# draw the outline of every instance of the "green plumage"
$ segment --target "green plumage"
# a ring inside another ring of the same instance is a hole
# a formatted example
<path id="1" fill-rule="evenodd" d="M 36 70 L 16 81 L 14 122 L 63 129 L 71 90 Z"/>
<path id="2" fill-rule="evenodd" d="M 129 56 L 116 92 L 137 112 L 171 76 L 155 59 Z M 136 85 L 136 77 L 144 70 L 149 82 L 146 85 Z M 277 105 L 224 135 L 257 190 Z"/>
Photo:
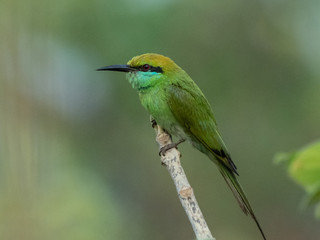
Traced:
<path id="1" fill-rule="evenodd" d="M 170 59 L 161 55 L 155 54 L 144 54 L 133 58 L 127 63 L 128 72 L 127 77 L 132 86 L 138 90 L 140 98 L 142 104 L 153 117 L 159 125 L 165 129 L 170 134 L 182 139 L 188 140 L 194 147 L 205 154 L 217 165 L 220 172 L 231 189 L 241 208 L 245 214 L 250 214 L 255 221 L 264 239 L 265 239 L 263 232 L 245 195 L 237 179 L 238 172 L 218 131 L 216 122 L 210 105 L 200 89 L 185 71 L 184 71 Z M 115 65 L 100 70 L 108 70 L 119 69 L 119 65 Z"/>

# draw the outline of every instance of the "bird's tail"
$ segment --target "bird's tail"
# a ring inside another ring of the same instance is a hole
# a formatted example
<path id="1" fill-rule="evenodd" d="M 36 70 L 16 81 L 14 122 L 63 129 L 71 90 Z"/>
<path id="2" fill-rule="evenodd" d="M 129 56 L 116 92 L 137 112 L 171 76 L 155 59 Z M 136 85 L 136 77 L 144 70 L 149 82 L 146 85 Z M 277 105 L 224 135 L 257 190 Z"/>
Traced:
<path id="1" fill-rule="evenodd" d="M 266 240 L 266 238 L 260 225 L 257 219 L 243 190 L 234 173 L 229 170 L 228 168 L 223 165 L 219 165 L 219 169 L 226 182 L 232 191 L 242 210 L 246 215 L 250 214 L 250 215 L 254 220 L 262 235 L 264 239 L 265 240 Z"/>

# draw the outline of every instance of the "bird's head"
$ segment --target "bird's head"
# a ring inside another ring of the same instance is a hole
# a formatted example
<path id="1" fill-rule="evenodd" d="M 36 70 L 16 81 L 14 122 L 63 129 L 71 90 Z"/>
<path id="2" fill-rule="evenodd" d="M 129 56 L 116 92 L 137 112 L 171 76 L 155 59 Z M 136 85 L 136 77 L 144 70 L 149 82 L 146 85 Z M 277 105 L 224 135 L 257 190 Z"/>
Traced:
<path id="1" fill-rule="evenodd" d="M 133 87 L 139 90 L 143 90 L 149 88 L 167 80 L 173 74 L 182 71 L 180 67 L 174 63 L 171 59 L 162 55 L 148 53 L 133 57 L 126 65 L 114 65 L 103 67 L 96 70 L 101 71 L 118 71 L 127 73 L 127 77 L 129 81 Z"/>

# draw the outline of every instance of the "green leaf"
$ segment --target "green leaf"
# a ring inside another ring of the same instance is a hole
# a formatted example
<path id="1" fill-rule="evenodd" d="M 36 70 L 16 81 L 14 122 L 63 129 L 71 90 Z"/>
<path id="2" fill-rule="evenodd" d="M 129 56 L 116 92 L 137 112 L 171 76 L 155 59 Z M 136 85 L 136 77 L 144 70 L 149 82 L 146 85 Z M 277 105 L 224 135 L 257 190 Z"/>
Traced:
<path id="1" fill-rule="evenodd" d="M 307 146 L 296 153 L 293 158 L 290 162 L 289 166 L 288 171 L 290 175 L 294 180 L 305 188 L 309 192 L 315 192 L 320 186 L 320 142 L 316 142 Z"/>
<path id="2" fill-rule="evenodd" d="M 282 153 L 277 153 L 274 158 L 274 162 L 278 164 L 283 162 L 287 162 L 288 166 L 292 161 L 293 160 L 294 160 L 296 152 L 290 152 L 286 153 L 284 152 L 280 152 Z"/>
<path id="3" fill-rule="evenodd" d="M 291 178 L 298 184 L 304 188 L 307 194 L 307 205 L 317 204 L 315 214 L 317 218 L 320 218 L 320 142 L 316 142 L 310 144 L 299 150 L 295 152 L 283 153 L 278 153 L 273 160 L 277 163 L 286 162 L 288 167 L 288 172 Z"/>

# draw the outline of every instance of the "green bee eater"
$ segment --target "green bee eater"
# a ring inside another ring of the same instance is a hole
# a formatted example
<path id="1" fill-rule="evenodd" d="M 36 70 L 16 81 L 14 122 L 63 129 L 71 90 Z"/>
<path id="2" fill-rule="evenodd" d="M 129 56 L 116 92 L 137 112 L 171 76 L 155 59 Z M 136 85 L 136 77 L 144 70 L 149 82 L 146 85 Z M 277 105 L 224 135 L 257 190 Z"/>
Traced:
<path id="1" fill-rule="evenodd" d="M 230 156 L 218 130 L 216 121 L 209 103 L 200 89 L 187 73 L 170 59 L 170 58 L 157 54 L 144 54 L 133 58 L 125 65 L 113 65 L 96 69 L 100 71 L 115 71 L 126 72 L 127 78 L 133 87 L 139 92 L 139 96 L 142 104 L 160 126 L 170 134 L 179 138 L 179 144 L 185 140 L 189 141 L 194 147 L 206 155 L 217 165 L 219 170 L 238 202 L 242 210 L 247 215 L 249 213 L 256 223 L 264 239 L 266 239 L 261 227 L 240 184 L 237 179 L 237 168 Z"/>

